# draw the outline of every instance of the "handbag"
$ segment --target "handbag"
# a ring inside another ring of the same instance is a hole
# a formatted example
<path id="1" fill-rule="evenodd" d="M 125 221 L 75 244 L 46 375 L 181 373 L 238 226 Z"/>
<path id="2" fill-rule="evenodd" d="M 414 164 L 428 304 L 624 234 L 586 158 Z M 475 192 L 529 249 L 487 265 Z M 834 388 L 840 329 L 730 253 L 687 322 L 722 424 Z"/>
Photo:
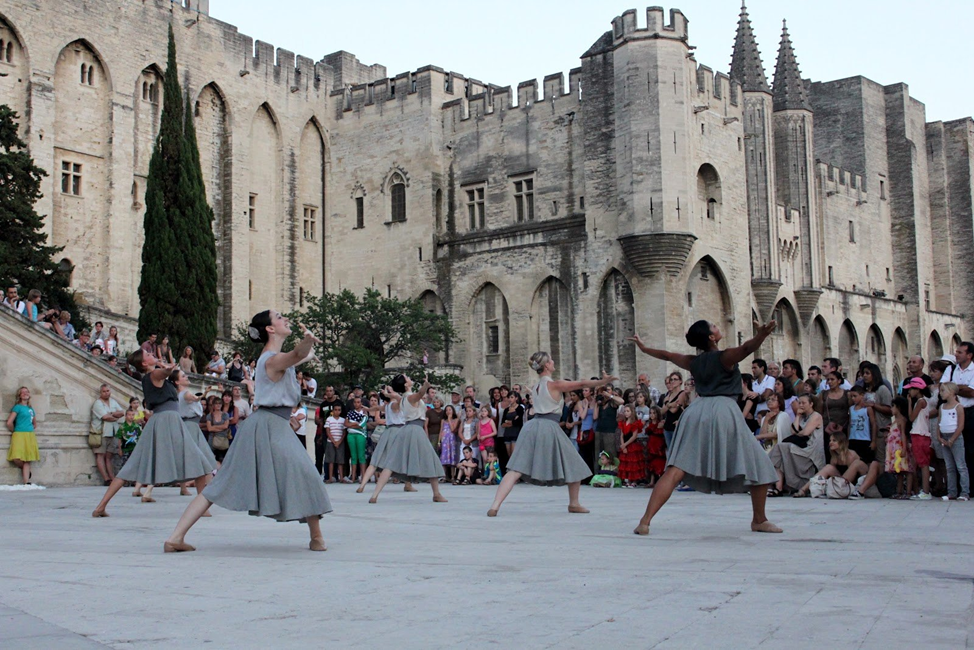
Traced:
<path id="1" fill-rule="evenodd" d="M 813 498 L 826 498 L 826 494 L 828 481 L 826 478 L 816 475 L 811 480 L 809 484 L 809 495 Z"/>
<path id="2" fill-rule="evenodd" d="M 93 449 L 96 449 L 101 447 L 103 439 L 103 435 L 100 431 L 96 433 L 97 432 L 90 431 L 88 434 L 88 446 Z"/>
<path id="3" fill-rule="evenodd" d="M 848 499 L 851 494 L 851 484 L 842 477 L 831 477 L 826 481 L 825 490 L 826 499 Z"/>
<path id="4" fill-rule="evenodd" d="M 378 443 L 382 435 L 383 435 L 387 428 L 385 425 L 379 425 L 375 427 L 370 435 L 370 438 L 373 443 Z"/>
<path id="5" fill-rule="evenodd" d="M 229 447 L 229 439 L 225 431 L 211 435 L 210 444 L 213 450 L 218 451 L 226 451 Z"/>

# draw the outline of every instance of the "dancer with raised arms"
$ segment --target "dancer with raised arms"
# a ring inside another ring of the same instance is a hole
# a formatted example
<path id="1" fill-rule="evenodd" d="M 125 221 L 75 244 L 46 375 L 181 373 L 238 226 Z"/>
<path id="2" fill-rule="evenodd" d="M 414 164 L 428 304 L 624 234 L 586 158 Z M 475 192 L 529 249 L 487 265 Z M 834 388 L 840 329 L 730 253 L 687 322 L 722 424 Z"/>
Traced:
<path id="1" fill-rule="evenodd" d="M 106 510 L 107 505 L 127 481 L 150 486 L 194 480 L 198 492 L 203 491 L 208 476 L 215 468 L 211 455 L 204 454 L 197 442 L 197 435 L 180 417 L 177 387 L 168 379 L 175 365 L 164 364 L 150 353 L 140 349 L 128 356 L 128 363 L 142 374 L 142 385 L 146 406 L 152 413 L 130 457 L 111 483 L 101 501 L 91 515 L 96 518 L 109 516 Z"/>
<path id="2" fill-rule="evenodd" d="M 564 404 L 564 393 L 587 388 L 596 388 L 610 383 L 618 379 L 605 373 L 601 380 L 568 381 L 551 379 L 555 369 L 555 363 L 547 352 L 536 352 L 530 359 L 530 367 L 540 375 L 539 383 L 532 389 L 535 416 L 522 427 L 516 447 L 507 464 L 507 470 L 497 490 L 493 504 L 486 515 L 494 518 L 513 487 L 522 477 L 534 484 L 548 486 L 568 485 L 569 500 L 568 513 L 589 513 L 579 502 L 580 482 L 593 474 L 559 426 Z"/>
<path id="3" fill-rule="evenodd" d="M 648 535 L 651 521 L 681 481 L 699 492 L 709 493 L 750 492 L 753 513 L 751 531 L 777 534 L 783 531 L 768 520 L 765 513 L 768 486 L 777 480 L 777 473 L 768 456 L 747 426 L 737 401 L 742 393 L 742 381 L 738 364 L 756 351 L 777 326 L 773 320 L 763 326 L 754 322 L 755 334 L 752 339 L 737 347 L 720 350 L 718 344 L 723 335 L 717 325 L 701 320 L 691 326 L 686 335 L 687 344 L 699 351 L 695 356 L 646 347 L 637 335 L 629 338 L 644 353 L 690 371 L 695 383 L 698 397 L 692 401 L 681 416 L 667 459 L 667 467 L 662 477 L 657 481 L 645 512 L 634 532 L 639 535 Z"/>
<path id="4" fill-rule="evenodd" d="M 380 437 L 373 451 L 371 459 L 366 471 L 362 473 L 361 482 L 355 493 L 363 493 L 366 485 L 376 472 L 384 458 L 390 442 L 398 435 L 399 431 L 406 423 L 402 412 L 399 406 L 402 397 L 388 385 L 382 388 L 385 405 L 385 412 L 386 428 Z M 404 486 L 404 491 L 409 492 L 417 491 L 408 480 Z"/>
<path id="5" fill-rule="evenodd" d="M 246 511 L 252 515 L 269 517 L 279 521 L 307 522 L 311 536 L 309 547 L 312 551 L 326 551 L 320 528 L 320 517 L 332 509 L 325 487 L 315 466 L 289 425 L 290 413 L 300 400 L 301 394 L 294 367 L 308 360 L 318 339 L 302 326 L 303 338 L 290 353 L 281 352 L 284 341 L 291 333 L 289 321 L 278 312 L 271 309 L 255 315 L 248 329 L 250 340 L 265 343 L 255 371 L 255 405 L 260 407 L 240 425 L 219 472 L 209 486 L 189 504 L 164 546 L 164 552 L 194 551 L 194 547 L 185 543 L 184 537 L 212 503 L 231 510 Z"/>
<path id="6" fill-rule="evenodd" d="M 445 476 L 439 457 L 430 442 L 423 425 L 426 417 L 426 406 L 423 399 L 430 385 L 427 379 L 416 393 L 412 391 L 413 381 L 405 375 L 398 375 L 391 381 L 387 395 L 391 400 L 386 422 L 401 421 L 405 422 L 390 438 L 381 453 L 382 457 L 372 461 L 380 471 L 370 503 L 374 504 L 385 485 L 391 477 L 410 482 L 429 480 L 432 489 L 434 502 L 447 502 L 440 492 L 439 479 Z M 396 413 L 402 414 L 397 419 Z M 377 448 L 375 455 L 380 455 Z M 395 417 L 389 419 L 390 414 Z"/>

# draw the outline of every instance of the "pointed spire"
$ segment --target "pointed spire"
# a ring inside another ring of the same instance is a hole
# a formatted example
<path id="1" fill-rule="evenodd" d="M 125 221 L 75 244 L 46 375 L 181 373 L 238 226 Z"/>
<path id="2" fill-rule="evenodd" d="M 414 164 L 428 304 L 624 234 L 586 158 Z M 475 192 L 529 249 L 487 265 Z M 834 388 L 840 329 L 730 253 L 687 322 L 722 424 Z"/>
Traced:
<path id="1" fill-rule="evenodd" d="M 731 79 L 741 83 L 744 91 L 770 92 L 764 67 L 745 4 L 742 1 L 742 5 L 732 57 L 730 75 Z"/>
<path id="2" fill-rule="evenodd" d="M 787 23 L 783 20 L 782 35 L 778 55 L 773 86 L 773 106 L 775 111 L 792 110 L 812 110 L 801 74 L 787 27 Z"/>

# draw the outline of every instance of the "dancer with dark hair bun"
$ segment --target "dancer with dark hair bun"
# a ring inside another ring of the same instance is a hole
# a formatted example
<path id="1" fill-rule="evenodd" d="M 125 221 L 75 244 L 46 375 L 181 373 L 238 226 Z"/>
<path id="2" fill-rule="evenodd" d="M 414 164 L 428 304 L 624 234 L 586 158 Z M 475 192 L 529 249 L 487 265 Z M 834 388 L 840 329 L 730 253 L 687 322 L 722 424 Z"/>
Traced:
<path id="1" fill-rule="evenodd" d="M 128 363 L 143 374 L 141 381 L 147 408 L 153 412 L 128 460 L 116 476 L 91 516 L 98 518 L 109 516 L 105 509 L 109 502 L 127 481 L 149 485 L 183 482 L 194 479 L 198 493 L 204 489 L 208 475 L 215 469 L 215 465 L 199 446 L 195 434 L 180 417 L 177 387 L 168 380 L 174 366 L 162 363 L 151 354 L 140 349 L 129 356 Z M 143 501 L 153 500 L 149 497 Z"/>
<path id="2" fill-rule="evenodd" d="M 406 423 L 402 412 L 398 405 L 402 397 L 388 385 L 382 387 L 382 393 L 386 403 L 385 410 L 386 429 L 380 437 L 373 451 L 369 465 L 363 473 L 359 487 L 356 489 L 356 493 L 363 493 L 366 485 L 382 464 L 387 449 L 392 440 L 398 435 L 399 431 Z M 404 492 L 415 492 L 417 491 L 408 480 L 404 485 Z"/>
<path id="3" fill-rule="evenodd" d="M 530 367 L 540 375 L 540 381 L 532 390 L 535 416 L 524 425 L 519 435 L 517 444 L 507 464 L 506 472 L 496 492 L 494 502 L 486 515 L 493 518 L 497 515 L 501 505 L 519 479 L 523 478 L 536 485 L 555 486 L 567 485 L 569 494 L 568 513 L 589 513 L 579 502 L 580 482 L 593 474 L 559 426 L 564 403 L 564 393 L 587 388 L 594 388 L 606 385 L 617 379 L 604 373 L 601 380 L 569 381 L 555 380 L 551 378 L 556 366 L 548 352 L 536 352 L 530 359 Z"/>
<path id="4" fill-rule="evenodd" d="M 325 487 L 311 459 L 289 426 L 289 418 L 293 407 L 299 403 L 301 394 L 294 368 L 309 359 L 318 340 L 301 325 L 304 337 L 291 352 L 281 353 L 282 344 L 291 333 L 289 320 L 276 311 L 266 311 L 255 315 L 247 331 L 251 339 L 265 344 L 255 372 L 255 405 L 260 407 L 240 425 L 219 472 L 209 486 L 189 504 L 164 546 L 164 552 L 195 551 L 184 540 L 185 535 L 213 502 L 230 510 L 247 511 L 252 515 L 269 517 L 279 521 L 300 521 L 308 524 L 310 535 L 310 551 L 326 551 L 320 528 L 320 517 L 332 509 Z"/>
<path id="5" fill-rule="evenodd" d="M 751 531 L 777 534 L 783 531 L 767 519 L 765 512 L 768 485 L 778 480 L 775 468 L 747 426 L 737 401 L 742 392 L 742 380 L 738 364 L 756 351 L 777 326 L 773 320 L 763 326 L 755 322 L 755 336 L 742 345 L 721 351 L 717 346 L 723 335 L 717 325 L 701 320 L 691 326 L 686 335 L 686 342 L 700 352 L 695 356 L 646 347 L 637 335 L 629 338 L 644 353 L 690 371 L 695 381 L 698 396 L 686 409 L 680 418 L 663 476 L 657 481 L 645 513 L 633 533 L 648 536 L 651 520 L 668 499 L 681 481 L 698 491 L 707 493 L 750 492 L 753 512 Z"/>
<path id="6" fill-rule="evenodd" d="M 431 445 L 423 425 L 426 415 L 426 406 L 422 399 L 430 386 L 427 379 L 416 393 L 412 391 L 413 381 L 405 375 L 399 375 L 391 381 L 387 395 L 390 399 L 390 413 L 401 413 L 402 427 L 398 429 L 381 451 L 381 457 L 373 461 L 376 467 L 381 470 L 372 496 L 368 502 L 374 504 L 385 485 L 391 477 L 410 482 L 429 480 L 432 489 L 434 502 L 447 502 L 440 492 L 439 479 L 446 476 L 438 455 Z"/>

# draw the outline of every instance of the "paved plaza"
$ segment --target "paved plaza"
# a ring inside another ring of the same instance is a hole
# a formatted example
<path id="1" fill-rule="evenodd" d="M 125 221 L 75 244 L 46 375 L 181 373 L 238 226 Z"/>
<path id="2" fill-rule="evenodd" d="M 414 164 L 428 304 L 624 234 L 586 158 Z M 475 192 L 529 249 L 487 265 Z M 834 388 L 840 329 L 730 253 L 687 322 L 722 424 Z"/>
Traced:
<path id="1" fill-rule="evenodd" d="M 432 504 L 428 486 L 411 495 L 391 484 L 376 506 L 346 485 L 329 487 L 336 512 L 324 519 L 328 553 L 307 552 L 307 529 L 214 508 L 214 518 L 202 520 L 188 538 L 198 552 L 164 556 L 161 544 L 188 501 L 173 489 L 158 489 L 156 504 L 142 504 L 125 490 L 112 502 L 108 520 L 89 517 L 102 488 L 61 488 L 30 492 L 0 492 L 0 646 L 5 650 L 99 648 L 445 648 L 450 647 L 591 648 L 961 648 L 974 646 L 974 503 L 844 501 L 769 499 L 769 515 L 786 530 L 781 536 L 749 533 L 749 499 L 740 495 L 720 497 L 678 492 L 657 520 L 648 539 L 631 533 L 650 491 L 582 489 L 592 515 L 568 515 L 565 489 L 518 486 L 496 520 L 485 517 L 494 489 L 444 486 L 449 504 Z"/>

